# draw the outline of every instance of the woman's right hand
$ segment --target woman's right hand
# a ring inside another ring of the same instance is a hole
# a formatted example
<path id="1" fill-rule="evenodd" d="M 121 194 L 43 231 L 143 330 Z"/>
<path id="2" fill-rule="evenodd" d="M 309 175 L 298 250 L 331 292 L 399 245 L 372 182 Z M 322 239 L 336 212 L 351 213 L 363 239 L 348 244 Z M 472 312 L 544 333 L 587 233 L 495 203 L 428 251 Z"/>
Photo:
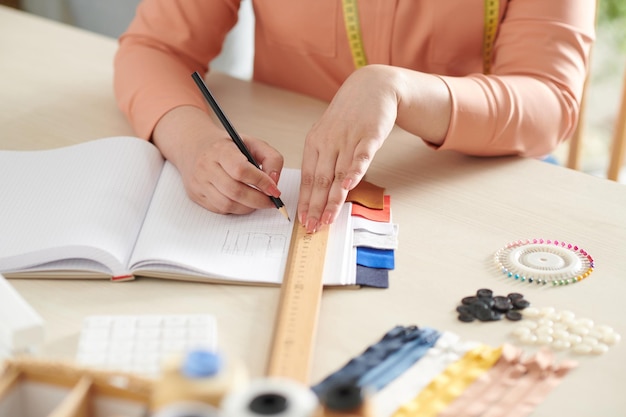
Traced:
<path id="1" fill-rule="evenodd" d="M 182 106 L 173 109 L 164 115 L 156 125 L 153 134 L 153 141 L 164 156 L 174 164 L 180 173 L 187 193 L 194 202 L 213 212 L 224 214 L 246 214 L 258 209 L 275 207 L 268 196 L 279 197 L 280 193 L 277 186 L 284 160 L 281 154 L 267 143 L 257 138 L 241 135 L 251 154 L 263 169 L 258 169 L 241 153 L 226 131 L 216 126 L 208 115 L 198 108 L 190 106 Z"/>

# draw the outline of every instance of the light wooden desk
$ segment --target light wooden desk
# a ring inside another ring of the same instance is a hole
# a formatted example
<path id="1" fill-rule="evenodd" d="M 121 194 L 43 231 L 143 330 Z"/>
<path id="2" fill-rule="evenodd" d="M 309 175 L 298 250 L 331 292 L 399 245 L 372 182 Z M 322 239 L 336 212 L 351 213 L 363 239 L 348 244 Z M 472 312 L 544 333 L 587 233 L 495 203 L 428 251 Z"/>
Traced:
<path id="1" fill-rule="evenodd" d="M 389 289 L 327 290 L 323 297 L 312 379 L 314 383 L 346 362 L 397 324 L 415 324 L 455 332 L 467 339 L 478 340 L 495 346 L 510 340 L 508 334 L 514 323 L 506 321 L 464 324 L 457 321 L 454 309 L 461 298 L 487 286 L 500 295 L 519 290 L 535 305 L 574 310 L 577 315 L 611 325 L 626 338 L 626 188 L 619 184 L 533 160 L 510 158 L 481 159 L 430 150 L 417 139 L 395 130 L 375 159 L 367 179 L 385 187 L 392 198 L 393 220 L 400 225 L 400 243 Z M 108 136 L 133 134 L 117 108 L 112 93 L 112 60 L 116 46 L 115 41 L 0 7 L 0 149 L 38 149 L 55 147 Z M 259 377 L 264 372 L 279 293 L 279 289 L 172 282 L 142 279 L 127 283 L 73 281 L 15 280 L 11 282 L 47 321 L 45 355 L 71 358 L 75 351 L 82 319 L 87 315 L 122 313 L 212 313 L 218 318 L 220 345 L 228 354 L 244 358 L 252 374 Z M 286 166 L 299 168 L 304 135 L 326 106 L 321 102 L 266 86 L 212 74 L 207 81 L 238 130 L 270 140 L 286 156 Z M 626 340 L 602 356 L 580 357 L 580 367 L 532 414 L 536 417 L 626 416 Z M 510 241 L 535 237 L 555 238 L 583 246 L 596 258 L 597 268 L 583 283 L 557 288 L 512 283 L 497 272 L 492 263 L 493 252 Z"/>

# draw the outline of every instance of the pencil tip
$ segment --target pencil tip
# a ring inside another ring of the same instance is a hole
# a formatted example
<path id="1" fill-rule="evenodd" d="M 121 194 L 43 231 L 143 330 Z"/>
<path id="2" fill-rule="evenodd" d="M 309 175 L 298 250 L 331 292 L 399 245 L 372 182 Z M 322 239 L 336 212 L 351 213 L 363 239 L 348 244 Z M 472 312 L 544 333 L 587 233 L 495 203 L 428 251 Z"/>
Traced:
<path id="1" fill-rule="evenodd" d="M 279 210 L 288 221 L 291 222 L 290 217 L 285 207 L 283 206 L 279 208 Z"/>

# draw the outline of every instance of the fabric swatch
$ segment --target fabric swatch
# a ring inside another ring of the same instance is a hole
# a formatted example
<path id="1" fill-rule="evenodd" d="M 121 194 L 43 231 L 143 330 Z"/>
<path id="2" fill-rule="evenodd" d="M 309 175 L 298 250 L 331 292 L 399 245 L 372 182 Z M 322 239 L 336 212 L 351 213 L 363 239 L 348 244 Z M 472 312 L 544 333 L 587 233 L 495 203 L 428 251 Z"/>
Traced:
<path id="1" fill-rule="evenodd" d="M 384 204 L 383 209 L 374 209 L 364 206 L 360 204 L 353 204 L 351 214 L 353 216 L 357 216 L 365 218 L 373 221 L 384 222 L 391 222 L 391 199 L 389 195 L 384 195 Z"/>
<path id="2" fill-rule="evenodd" d="M 384 208 L 384 188 L 378 186 L 364 180 L 362 180 L 355 188 L 349 191 L 346 200 L 369 208 L 381 210 Z"/>
<path id="3" fill-rule="evenodd" d="M 357 265 L 360 265 L 373 268 L 379 268 L 392 270 L 395 266 L 394 250 L 379 249 L 364 247 L 357 247 Z"/>
<path id="4" fill-rule="evenodd" d="M 361 265 L 357 265 L 356 276 L 356 284 L 359 285 L 369 287 L 385 289 L 389 287 L 389 269 L 374 268 L 366 267 Z"/>
<path id="5" fill-rule="evenodd" d="M 373 248 L 394 250 L 398 248 L 398 226 L 394 224 L 394 235 L 384 235 L 375 233 L 362 229 L 353 230 L 353 246 L 358 247 L 369 247 Z"/>

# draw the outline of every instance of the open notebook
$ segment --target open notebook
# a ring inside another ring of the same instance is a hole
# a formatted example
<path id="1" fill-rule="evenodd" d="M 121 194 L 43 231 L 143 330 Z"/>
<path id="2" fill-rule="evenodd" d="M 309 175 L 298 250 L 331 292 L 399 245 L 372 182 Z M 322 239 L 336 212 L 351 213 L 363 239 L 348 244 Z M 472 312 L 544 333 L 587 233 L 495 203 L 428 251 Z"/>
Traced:
<path id="1" fill-rule="evenodd" d="M 203 281 L 255 284 L 280 284 L 284 274 L 297 202 L 300 170 L 284 169 L 279 184 L 283 199 L 293 223 L 288 222 L 277 209 L 258 210 L 250 215 L 219 215 L 202 208 L 188 198 L 176 168 L 164 159 L 152 143 L 132 137 L 111 137 L 56 149 L 36 151 L 0 151 L 0 272 L 7 277 L 94 278 L 131 279 L 135 276 Z M 353 253 L 350 208 L 347 202 L 336 223 L 331 226 L 325 264 L 325 285 L 351 285 L 355 283 L 355 257 Z"/>

